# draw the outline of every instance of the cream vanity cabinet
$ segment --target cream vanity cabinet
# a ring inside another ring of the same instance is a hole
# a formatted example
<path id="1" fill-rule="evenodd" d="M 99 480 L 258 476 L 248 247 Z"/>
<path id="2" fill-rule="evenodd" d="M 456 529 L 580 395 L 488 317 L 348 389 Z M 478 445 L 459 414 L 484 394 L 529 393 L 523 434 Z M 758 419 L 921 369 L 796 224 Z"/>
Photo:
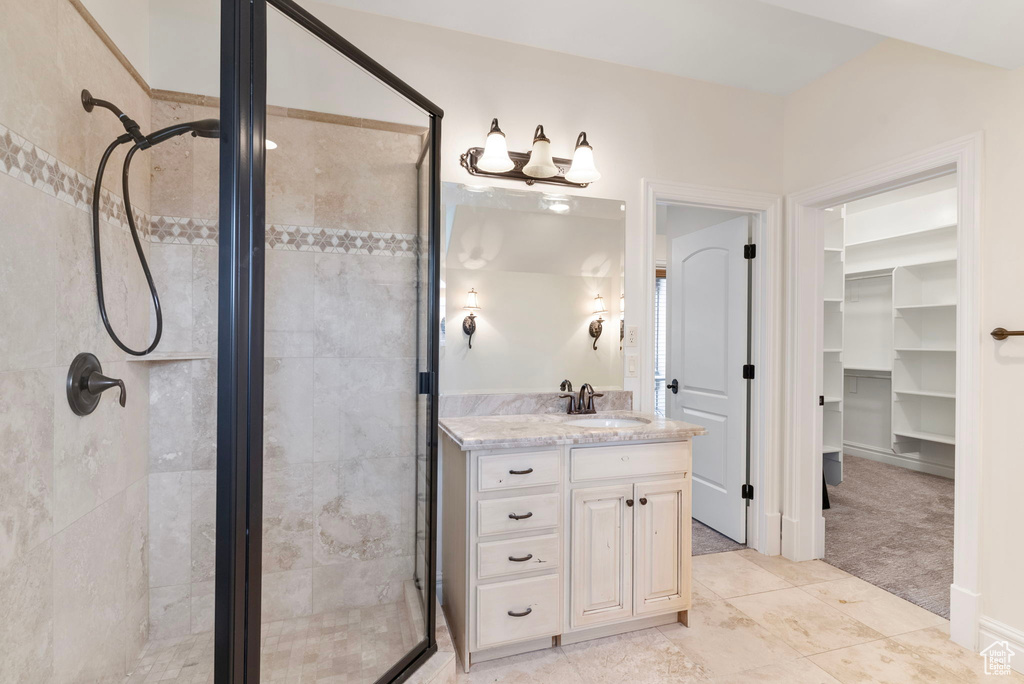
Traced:
<path id="1" fill-rule="evenodd" d="M 591 445 L 555 445 L 525 449 L 463 450 L 446 434 L 442 440 L 442 584 L 445 613 L 464 666 L 494 658 L 679 621 L 685 622 L 690 603 L 690 493 L 691 441 L 602 443 Z"/>

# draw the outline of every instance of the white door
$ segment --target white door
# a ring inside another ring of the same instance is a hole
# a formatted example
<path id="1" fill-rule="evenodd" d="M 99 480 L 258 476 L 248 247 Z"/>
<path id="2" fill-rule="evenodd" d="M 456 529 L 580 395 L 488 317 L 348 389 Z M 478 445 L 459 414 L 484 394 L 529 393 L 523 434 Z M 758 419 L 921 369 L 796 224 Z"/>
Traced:
<path id="1" fill-rule="evenodd" d="M 572 491 L 572 530 L 571 535 L 572 557 L 572 604 L 573 626 L 587 625 L 627 618 L 632 615 L 632 578 L 633 484 L 616 486 L 580 489 Z"/>
<path id="2" fill-rule="evenodd" d="M 683 555 L 690 556 L 690 524 L 682 525 L 681 521 L 689 519 L 689 485 L 685 478 L 635 484 L 634 503 L 634 615 L 689 609 L 689 580 L 687 572 L 689 565 Z"/>
<path id="3" fill-rule="evenodd" d="M 740 490 L 746 481 L 747 453 L 747 382 L 742 375 L 748 356 L 748 260 L 743 257 L 750 233 L 750 217 L 743 216 L 672 239 L 668 278 L 668 383 L 678 382 L 677 394 L 666 388 L 667 416 L 707 427 L 707 434 L 693 439 L 692 510 L 695 519 L 741 543 L 746 541 L 746 503 Z"/>

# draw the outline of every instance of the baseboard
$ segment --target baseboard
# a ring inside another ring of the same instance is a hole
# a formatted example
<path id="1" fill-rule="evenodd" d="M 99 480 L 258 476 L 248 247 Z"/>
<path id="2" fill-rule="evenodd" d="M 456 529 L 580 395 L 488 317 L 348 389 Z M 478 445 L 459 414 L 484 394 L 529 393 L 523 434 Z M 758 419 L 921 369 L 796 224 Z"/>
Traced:
<path id="1" fill-rule="evenodd" d="M 798 533 L 800 525 L 799 521 L 782 515 L 782 528 L 781 555 L 790 560 L 798 562 L 822 557 L 823 553 L 815 556 L 817 539 L 812 539 L 810 545 L 801 545 Z M 814 529 L 814 536 L 817 537 L 817 529 Z M 823 551 L 823 538 L 821 547 Z"/>
<path id="2" fill-rule="evenodd" d="M 1012 668 L 1016 671 L 1024 674 L 1024 632 L 988 617 L 982 616 L 979 621 L 978 634 L 980 650 L 983 651 L 995 642 L 1006 642 L 1016 656 L 1010 663 Z"/>
<path id="3" fill-rule="evenodd" d="M 439 570 L 436 577 L 436 585 L 435 594 L 438 600 L 442 605 L 444 604 L 443 591 L 443 579 L 442 572 Z"/>
<path id="4" fill-rule="evenodd" d="M 781 513 L 773 513 L 764 516 L 764 530 L 762 535 L 762 539 L 757 541 L 763 541 L 763 548 L 754 547 L 756 550 L 765 555 L 772 556 L 776 556 L 782 554 L 782 517 Z"/>
<path id="5" fill-rule="evenodd" d="M 891 451 L 869 445 L 849 442 L 843 442 L 843 452 L 850 455 L 909 469 L 919 472 L 945 477 L 950 479 L 954 479 L 954 467 L 922 461 L 918 459 L 896 454 Z"/>
<path id="6" fill-rule="evenodd" d="M 981 595 L 953 584 L 950 588 L 950 637 L 952 641 L 974 652 L 979 652 L 978 637 L 978 628 L 981 615 Z"/>

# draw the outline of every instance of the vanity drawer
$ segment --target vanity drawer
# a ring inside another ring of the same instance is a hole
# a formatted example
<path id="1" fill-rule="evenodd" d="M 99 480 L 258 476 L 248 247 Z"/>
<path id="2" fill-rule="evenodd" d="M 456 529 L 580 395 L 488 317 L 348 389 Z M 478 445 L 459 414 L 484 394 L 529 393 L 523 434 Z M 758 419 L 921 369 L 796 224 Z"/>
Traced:
<path id="1" fill-rule="evenodd" d="M 482 649 L 522 640 L 556 634 L 560 631 L 559 608 L 559 575 L 548 575 L 543 577 L 531 578 L 481 586 L 477 590 L 477 648 Z"/>
<path id="2" fill-rule="evenodd" d="M 543 485 L 557 484 L 560 479 L 559 454 L 558 450 L 549 450 L 511 454 L 499 454 L 479 457 L 479 478 L 478 487 L 479 491 L 489 491 Z"/>
<path id="3" fill-rule="evenodd" d="M 581 481 L 652 475 L 673 474 L 689 471 L 691 466 L 691 442 L 679 442 L 582 448 L 572 449 L 570 454 L 571 464 L 571 476 L 573 481 Z"/>
<path id="4" fill-rule="evenodd" d="M 521 532 L 558 526 L 560 496 L 556 493 L 548 494 L 485 500 L 478 502 L 478 535 L 482 536 L 512 532 Z"/>
<path id="5" fill-rule="evenodd" d="M 544 535 L 508 540 L 477 543 L 477 575 L 479 580 L 540 570 L 557 569 L 559 565 L 559 536 L 555 534 Z"/>

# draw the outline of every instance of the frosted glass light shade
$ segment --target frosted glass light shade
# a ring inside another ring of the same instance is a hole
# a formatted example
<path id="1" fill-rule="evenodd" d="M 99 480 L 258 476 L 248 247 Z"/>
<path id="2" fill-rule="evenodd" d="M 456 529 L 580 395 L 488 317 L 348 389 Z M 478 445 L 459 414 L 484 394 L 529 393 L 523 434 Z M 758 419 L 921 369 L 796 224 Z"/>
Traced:
<path id="1" fill-rule="evenodd" d="M 485 142 L 483 155 L 478 159 L 476 165 L 479 170 L 490 173 L 503 173 L 514 169 L 514 164 L 509 156 L 505 136 L 498 126 L 498 120 L 494 118 Z"/>
<path id="2" fill-rule="evenodd" d="M 468 311 L 477 311 L 481 310 L 478 301 L 478 293 L 472 288 L 467 295 L 466 302 L 464 309 Z"/>
<path id="3" fill-rule="evenodd" d="M 529 160 L 523 169 L 525 175 L 535 178 L 549 178 L 555 176 L 558 172 L 558 168 L 553 161 L 550 149 L 550 141 L 544 134 L 543 125 L 537 125 L 534 140 Z"/>
<path id="4" fill-rule="evenodd" d="M 594 308 L 593 313 L 598 316 L 603 315 L 609 313 L 604 303 L 603 298 L 599 293 L 595 298 L 594 303 Z"/>
<path id="5" fill-rule="evenodd" d="M 593 149 L 587 141 L 585 132 L 581 132 L 578 138 L 570 169 L 565 176 L 566 180 L 575 183 L 590 183 L 600 179 L 601 175 L 597 170 L 594 162 Z"/>

